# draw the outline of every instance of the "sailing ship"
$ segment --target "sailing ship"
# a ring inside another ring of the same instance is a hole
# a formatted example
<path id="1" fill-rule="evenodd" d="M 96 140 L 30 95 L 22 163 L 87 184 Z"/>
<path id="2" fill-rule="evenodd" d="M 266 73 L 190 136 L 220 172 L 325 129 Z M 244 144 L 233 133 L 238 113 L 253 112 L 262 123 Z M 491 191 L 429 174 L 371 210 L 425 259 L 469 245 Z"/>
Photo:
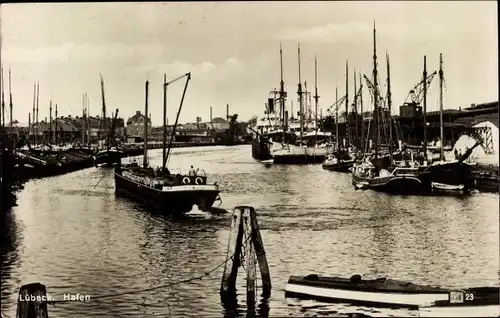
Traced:
<path id="1" fill-rule="evenodd" d="M 350 141 L 350 129 L 349 121 L 350 121 L 348 109 L 348 65 L 346 60 L 346 95 L 339 100 L 338 97 L 338 91 L 336 87 L 336 102 L 330 108 L 335 108 L 335 124 L 336 138 L 335 147 L 329 153 L 322 164 L 322 168 L 326 170 L 342 172 L 350 172 L 355 163 L 356 155 L 356 151 Z M 345 101 L 346 113 L 345 139 L 346 143 L 344 147 L 340 141 L 339 132 L 339 120 L 338 111 L 340 104 Z M 353 117 L 359 122 L 357 111 L 357 96 L 361 94 L 361 86 L 360 91 L 356 93 L 355 99 L 353 106 Z M 355 141 L 357 150 L 360 148 L 360 142 L 358 137 Z M 356 136 L 358 133 L 358 128 L 356 125 Z M 354 75 L 355 82 L 356 84 L 356 79 Z M 362 119 L 360 124 L 363 124 Z M 354 91 L 356 92 L 356 86 Z"/>
<path id="2" fill-rule="evenodd" d="M 276 149 L 276 144 L 280 145 L 289 144 L 295 144 L 297 138 L 295 133 L 289 129 L 288 116 L 285 106 L 285 101 L 287 94 L 284 88 L 283 69 L 282 48 L 280 43 L 280 71 L 281 78 L 279 91 L 275 89 L 271 90 L 265 108 L 265 115 L 257 120 L 256 130 L 253 128 L 254 136 L 252 143 L 252 155 L 254 159 L 261 161 L 266 161 L 273 160 L 273 156 L 272 152 Z M 277 107 L 279 104 L 279 114 Z"/>
<path id="3" fill-rule="evenodd" d="M 270 152 L 273 158 L 274 164 L 299 164 L 322 163 L 326 157 L 327 151 L 327 139 L 329 135 L 319 131 L 318 118 L 318 98 L 319 100 L 317 85 L 317 60 L 315 57 L 315 97 L 315 120 L 313 129 L 309 132 L 305 131 L 304 122 L 305 113 L 304 108 L 305 97 L 308 94 L 307 89 L 303 92 L 302 88 L 300 62 L 300 45 L 298 51 L 299 80 L 297 93 L 300 108 L 299 112 L 300 128 L 295 144 L 289 143 L 283 143 L 273 142 L 270 146 Z M 284 110 L 285 107 L 285 97 L 283 77 L 281 79 L 280 101 Z M 287 119 L 287 112 L 283 111 Z M 280 55 L 282 54 L 280 48 Z"/>
<path id="4" fill-rule="evenodd" d="M 373 115 L 375 122 L 375 145 L 373 153 L 373 158 L 367 157 L 361 162 L 354 165 L 352 176 L 352 182 L 356 189 L 369 189 L 378 190 L 391 193 L 406 193 L 421 192 L 422 182 L 419 177 L 419 168 L 416 166 L 405 166 L 404 162 L 397 164 L 394 159 L 392 129 L 391 106 L 390 75 L 389 56 L 386 54 L 387 70 L 387 103 L 388 109 L 382 108 L 384 100 L 380 96 L 378 84 L 377 57 L 376 52 L 376 31 L 374 26 L 373 34 L 374 44 L 374 50 L 373 59 L 374 63 L 373 74 L 373 85 L 369 85 L 372 89 L 374 106 Z M 381 152 L 380 141 L 382 121 L 387 120 L 389 128 L 389 135 L 387 139 L 388 148 L 388 154 L 380 159 Z M 367 83 L 371 83 L 365 76 Z M 388 163 L 384 159 L 388 156 Z"/>
<path id="5" fill-rule="evenodd" d="M 195 173 L 183 174 L 172 174 L 166 166 L 170 153 L 175 132 L 188 84 L 192 73 L 187 73 L 167 83 L 165 75 L 163 85 L 164 101 L 163 115 L 164 119 L 163 150 L 163 163 L 161 168 L 154 169 L 148 166 L 147 148 L 148 122 L 146 117 L 144 128 L 144 155 L 142 168 L 137 163 L 124 166 L 115 166 L 115 179 L 116 191 L 124 194 L 138 201 L 157 208 L 163 213 L 172 215 L 183 214 L 190 211 L 195 204 L 200 210 L 205 211 L 209 210 L 216 200 L 220 200 L 219 194 L 220 192 L 217 183 L 209 184 L 206 175 L 202 169 Z M 166 114 L 167 86 L 179 80 L 186 77 L 186 81 L 180 104 L 167 151 L 166 147 Z M 148 90 L 149 82 L 146 80 L 146 91 L 145 114 L 148 114 Z"/>
<path id="6" fill-rule="evenodd" d="M 444 151 L 443 99 L 443 86 L 444 78 L 442 54 L 440 54 L 439 84 L 440 98 L 439 102 L 440 108 L 440 153 L 439 160 L 434 162 L 429 162 L 427 152 L 427 137 L 424 123 L 424 145 L 423 143 L 424 162 L 420 164 L 419 170 L 421 175 L 420 178 L 428 190 L 435 192 L 444 192 L 467 193 L 473 186 L 472 166 L 468 164 L 464 161 L 472 154 L 473 149 L 482 144 L 482 140 L 477 141 L 475 145 L 464 153 L 461 157 L 454 160 L 445 160 Z M 425 123 L 426 103 L 426 84 L 424 80 L 424 110 L 423 109 Z M 424 79 L 427 77 L 426 66 L 426 60 L 424 56 Z"/>
<path id="7" fill-rule="evenodd" d="M 115 115 L 112 120 L 112 124 L 108 133 L 107 129 L 109 124 L 107 119 L 106 112 L 106 107 L 104 87 L 104 80 L 101 74 L 101 84 L 102 106 L 102 114 L 101 127 L 104 132 L 104 145 L 105 149 L 98 151 L 93 158 L 94 162 L 95 167 L 103 165 L 109 167 L 119 164 L 124 154 L 123 150 L 117 144 L 115 138 L 116 123 L 118 114 L 118 109 L 116 109 Z"/>

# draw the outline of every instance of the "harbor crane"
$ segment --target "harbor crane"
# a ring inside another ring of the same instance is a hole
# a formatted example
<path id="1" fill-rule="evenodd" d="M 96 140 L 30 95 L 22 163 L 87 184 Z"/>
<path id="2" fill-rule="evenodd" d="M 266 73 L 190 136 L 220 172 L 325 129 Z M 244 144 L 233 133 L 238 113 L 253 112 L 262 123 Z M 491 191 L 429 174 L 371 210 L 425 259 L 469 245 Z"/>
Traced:
<path id="1" fill-rule="evenodd" d="M 424 79 L 423 79 L 417 84 L 416 84 L 414 88 L 409 91 L 409 93 L 404 102 L 405 105 L 412 104 L 418 105 L 421 104 L 423 97 L 423 89 Z M 429 87 L 434 77 L 437 73 L 437 71 L 432 72 L 427 78 L 425 82 L 426 83 L 426 87 Z"/>

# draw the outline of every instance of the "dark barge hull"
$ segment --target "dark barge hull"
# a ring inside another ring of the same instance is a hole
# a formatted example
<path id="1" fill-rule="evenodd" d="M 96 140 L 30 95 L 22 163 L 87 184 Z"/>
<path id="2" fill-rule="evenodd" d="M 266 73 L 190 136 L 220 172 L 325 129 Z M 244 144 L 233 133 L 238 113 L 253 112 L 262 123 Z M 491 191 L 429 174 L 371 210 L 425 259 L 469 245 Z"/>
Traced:
<path id="1" fill-rule="evenodd" d="M 435 301 L 449 299 L 449 290 L 445 289 L 413 284 L 409 282 L 394 280 L 383 278 L 371 280 L 363 280 L 358 276 L 357 280 L 339 277 L 324 277 L 313 274 L 304 277 L 296 276 L 291 276 L 288 281 L 285 291 L 285 297 L 290 297 L 304 299 L 313 299 L 326 302 L 340 302 L 363 305 L 374 307 L 399 308 L 411 308 L 416 309 L 423 304 Z"/>
<path id="2" fill-rule="evenodd" d="M 24 153 L 22 156 L 18 155 L 18 158 L 20 177 L 24 179 L 50 177 L 68 173 L 92 167 L 93 163 L 92 157 L 82 153 L 69 151 L 63 155 L 70 158 L 66 161 L 63 161 L 37 154 Z"/>
<path id="3" fill-rule="evenodd" d="M 274 164 L 289 164 L 293 165 L 310 164 L 317 164 L 322 163 L 325 159 L 325 155 L 319 155 L 315 156 L 307 155 L 281 155 L 277 156 L 274 156 L 273 159 Z"/>
<path id="4" fill-rule="evenodd" d="M 262 138 L 254 138 L 251 143 L 252 149 L 252 157 L 256 160 L 263 161 L 272 159 L 272 156 L 269 149 L 269 143 L 267 142 Z"/>
<path id="5" fill-rule="evenodd" d="M 104 151 L 95 155 L 93 159 L 94 161 L 94 166 L 100 166 L 102 165 L 107 167 L 111 167 L 121 162 L 121 157 L 122 159 L 125 155 L 123 151 Z"/>
<path id="6" fill-rule="evenodd" d="M 190 211 L 195 203 L 202 210 L 209 209 L 215 202 L 220 192 L 219 190 L 205 190 L 195 191 L 191 190 L 166 192 L 146 186 L 146 185 L 130 180 L 121 175 L 120 169 L 116 169 L 114 174 L 115 180 L 116 192 L 124 195 L 138 202 L 154 208 L 158 210 L 163 214 L 172 215 L 185 213 Z M 190 185 L 185 186 L 189 187 Z"/>
<path id="7" fill-rule="evenodd" d="M 325 170 L 341 172 L 350 172 L 350 168 L 352 168 L 354 164 L 354 160 L 345 161 L 341 160 L 338 163 L 334 164 L 324 163 L 322 164 L 322 168 Z"/>
<path id="8" fill-rule="evenodd" d="M 383 178 L 378 178 L 374 179 L 368 178 L 364 178 L 360 177 L 353 173 L 352 178 L 352 182 L 355 188 L 368 189 L 387 193 L 392 194 L 420 194 L 426 192 L 426 189 L 419 178 L 415 176 L 390 176 Z"/>
<path id="9" fill-rule="evenodd" d="M 432 183 L 439 183 L 451 185 L 464 185 L 464 191 L 467 192 L 473 188 L 474 188 L 474 176 L 472 172 L 472 168 L 469 164 L 461 162 L 449 162 L 439 165 L 433 165 L 420 168 L 420 174 L 419 178 L 426 189 L 432 189 Z"/>

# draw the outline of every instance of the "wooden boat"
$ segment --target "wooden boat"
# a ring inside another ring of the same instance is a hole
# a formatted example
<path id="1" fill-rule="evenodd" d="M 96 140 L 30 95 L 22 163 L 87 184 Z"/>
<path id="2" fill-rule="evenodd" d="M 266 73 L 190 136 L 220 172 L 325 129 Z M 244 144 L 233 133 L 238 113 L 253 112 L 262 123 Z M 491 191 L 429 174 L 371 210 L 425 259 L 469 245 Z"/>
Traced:
<path id="1" fill-rule="evenodd" d="M 121 164 L 115 168 L 115 183 L 116 191 L 125 194 L 139 202 L 141 202 L 159 209 L 163 213 L 173 215 L 180 213 L 182 214 L 190 211 L 194 204 L 198 206 L 200 210 L 206 210 L 210 208 L 219 197 L 220 192 L 217 183 L 211 184 L 207 184 L 207 178 L 203 170 L 194 173 L 184 174 L 173 174 L 166 168 L 166 164 L 173 140 L 188 83 L 190 79 L 190 73 L 177 78 L 169 83 L 164 82 L 164 125 L 166 116 L 166 89 L 167 85 L 184 77 L 187 77 L 186 83 L 171 137 L 167 154 L 165 147 L 163 154 L 163 164 L 161 168 L 154 169 L 148 166 L 147 157 L 147 125 L 145 125 L 144 132 L 144 162 L 142 168 L 135 164 L 122 167 Z M 149 82 L 146 80 L 146 99 L 145 114 L 148 114 L 148 88 Z M 166 138 L 166 134 L 164 130 L 164 143 Z"/>
<path id="2" fill-rule="evenodd" d="M 454 291 L 450 292 L 449 300 L 437 301 L 429 305 L 419 307 L 419 316 L 422 317 L 500 317 L 500 302 L 499 287 L 483 287 L 481 288 L 475 288 L 467 289 L 467 291 Z"/>
<path id="3" fill-rule="evenodd" d="M 382 107 L 384 100 L 381 98 L 378 86 L 378 77 L 375 44 L 375 28 L 374 31 L 374 52 L 373 85 L 365 75 L 365 79 L 371 88 L 374 104 L 374 118 L 375 122 L 374 133 L 375 146 L 373 150 L 373 158 L 369 155 L 367 155 L 368 149 L 365 149 L 365 157 L 363 162 L 355 163 L 352 172 L 352 183 L 356 189 L 371 189 L 390 193 L 407 194 L 420 193 L 423 189 L 418 167 L 403 167 L 397 166 L 394 159 L 392 129 L 391 105 L 390 76 L 389 56 L 386 54 L 387 66 L 387 110 Z M 380 138 L 382 134 L 381 122 L 385 120 L 389 121 L 389 135 L 387 139 L 388 148 L 388 162 L 381 148 Z M 369 135 L 367 140 L 371 139 L 369 130 Z"/>
<path id="4" fill-rule="evenodd" d="M 465 186 L 463 184 L 459 185 L 452 185 L 434 182 L 431 183 L 432 190 L 433 192 L 444 193 L 454 193 L 459 194 L 464 193 Z"/>
<path id="5" fill-rule="evenodd" d="M 273 164 L 303 164 L 322 163 L 326 156 L 327 150 L 326 145 L 313 147 L 293 145 L 291 144 L 281 144 L 273 142 L 271 146 L 271 154 L 273 158 Z"/>
<path id="6" fill-rule="evenodd" d="M 122 157 L 124 157 L 124 151 L 116 147 L 111 147 L 111 148 L 105 150 L 99 151 L 94 157 L 93 155 L 94 165 L 95 167 L 103 165 L 110 167 L 115 165 L 119 163 L 120 162 Z"/>
<path id="7" fill-rule="evenodd" d="M 419 177 L 418 168 L 409 167 L 411 168 L 396 167 L 385 169 L 380 169 L 374 166 L 370 163 L 363 163 L 354 165 L 352 173 L 352 183 L 356 189 L 369 189 L 391 193 L 407 194 L 410 193 L 418 193 L 422 192 L 422 183 Z"/>
<path id="8" fill-rule="evenodd" d="M 402 308 L 417 308 L 431 303 L 436 301 L 449 300 L 449 291 L 445 289 L 427 286 L 418 285 L 408 282 L 381 278 L 370 280 L 363 280 L 360 275 L 353 275 L 350 279 L 339 277 L 325 277 L 312 274 L 303 277 L 297 276 L 291 276 L 289 279 L 285 289 L 285 297 L 290 297 L 308 299 L 314 299 L 329 302 L 344 302 L 375 307 Z"/>
<path id="9" fill-rule="evenodd" d="M 138 201 L 154 207 L 166 214 L 172 214 L 189 212 L 196 203 L 201 211 L 209 209 L 218 198 L 220 192 L 217 184 L 207 184 L 207 177 L 204 175 L 193 176 L 177 174 L 175 175 L 157 169 L 140 167 L 121 167 L 119 166 L 115 168 L 115 181 L 116 191 L 124 194 Z"/>
<path id="10" fill-rule="evenodd" d="M 352 167 L 354 166 L 355 160 L 345 151 L 336 151 L 326 157 L 322 164 L 322 168 L 326 170 L 342 172 L 350 172 Z"/>

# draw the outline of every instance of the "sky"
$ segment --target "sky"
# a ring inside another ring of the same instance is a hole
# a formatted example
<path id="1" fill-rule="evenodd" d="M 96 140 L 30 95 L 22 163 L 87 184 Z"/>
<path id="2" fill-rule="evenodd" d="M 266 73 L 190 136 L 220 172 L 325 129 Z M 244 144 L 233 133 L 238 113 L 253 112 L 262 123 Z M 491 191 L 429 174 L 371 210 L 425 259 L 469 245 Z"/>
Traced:
<path id="1" fill-rule="evenodd" d="M 353 71 L 371 76 L 373 65 L 373 24 L 376 23 L 378 66 L 383 92 L 386 84 L 386 52 L 390 55 L 391 86 L 394 114 L 406 98 L 410 89 L 422 79 L 423 57 L 427 55 L 427 68 L 429 73 L 439 68 L 439 53 L 443 54 L 445 84 L 444 109 L 466 107 L 471 104 L 498 100 L 497 1 L 423 2 L 415 1 L 279 2 L 116 3 L 64 3 L 2 4 L 0 8 L 1 48 L 5 92 L 8 97 L 8 68 L 12 71 L 13 118 L 26 124 L 33 105 L 33 83 L 40 82 L 39 120 L 49 116 L 49 103 L 57 104 L 59 115 L 82 115 L 82 93 L 90 96 L 90 112 L 95 116 L 101 112 L 100 74 L 104 77 L 107 114 L 119 107 L 119 117 L 129 118 L 137 111 L 144 112 L 145 94 L 145 81 L 149 80 L 149 110 L 154 126 L 163 123 L 163 73 L 170 80 L 190 71 L 191 76 L 179 122 L 194 122 L 197 116 L 208 122 L 212 106 L 214 117 L 226 117 L 226 105 L 243 120 L 262 115 L 270 90 L 279 87 L 280 76 L 279 47 L 282 43 L 285 86 L 296 113 L 298 74 L 297 47 L 300 42 L 301 58 L 301 75 L 310 91 L 314 86 L 314 55 L 318 63 L 317 83 L 320 108 L 324 113 L 335 100 L 335 88 L 342 97 L 346 90 L 345 62 L 349 63 L 349 100 L 353 98 Z M 169 86 L 167 100 L 169 123 L 174 123 L 185 81 L 181 80 Z M 438 110 L 439 89 L 437 76 L 429 88 L 428 111 Z M 365 110 L 369 99 L 369 92 L 364 89 Z"/>

